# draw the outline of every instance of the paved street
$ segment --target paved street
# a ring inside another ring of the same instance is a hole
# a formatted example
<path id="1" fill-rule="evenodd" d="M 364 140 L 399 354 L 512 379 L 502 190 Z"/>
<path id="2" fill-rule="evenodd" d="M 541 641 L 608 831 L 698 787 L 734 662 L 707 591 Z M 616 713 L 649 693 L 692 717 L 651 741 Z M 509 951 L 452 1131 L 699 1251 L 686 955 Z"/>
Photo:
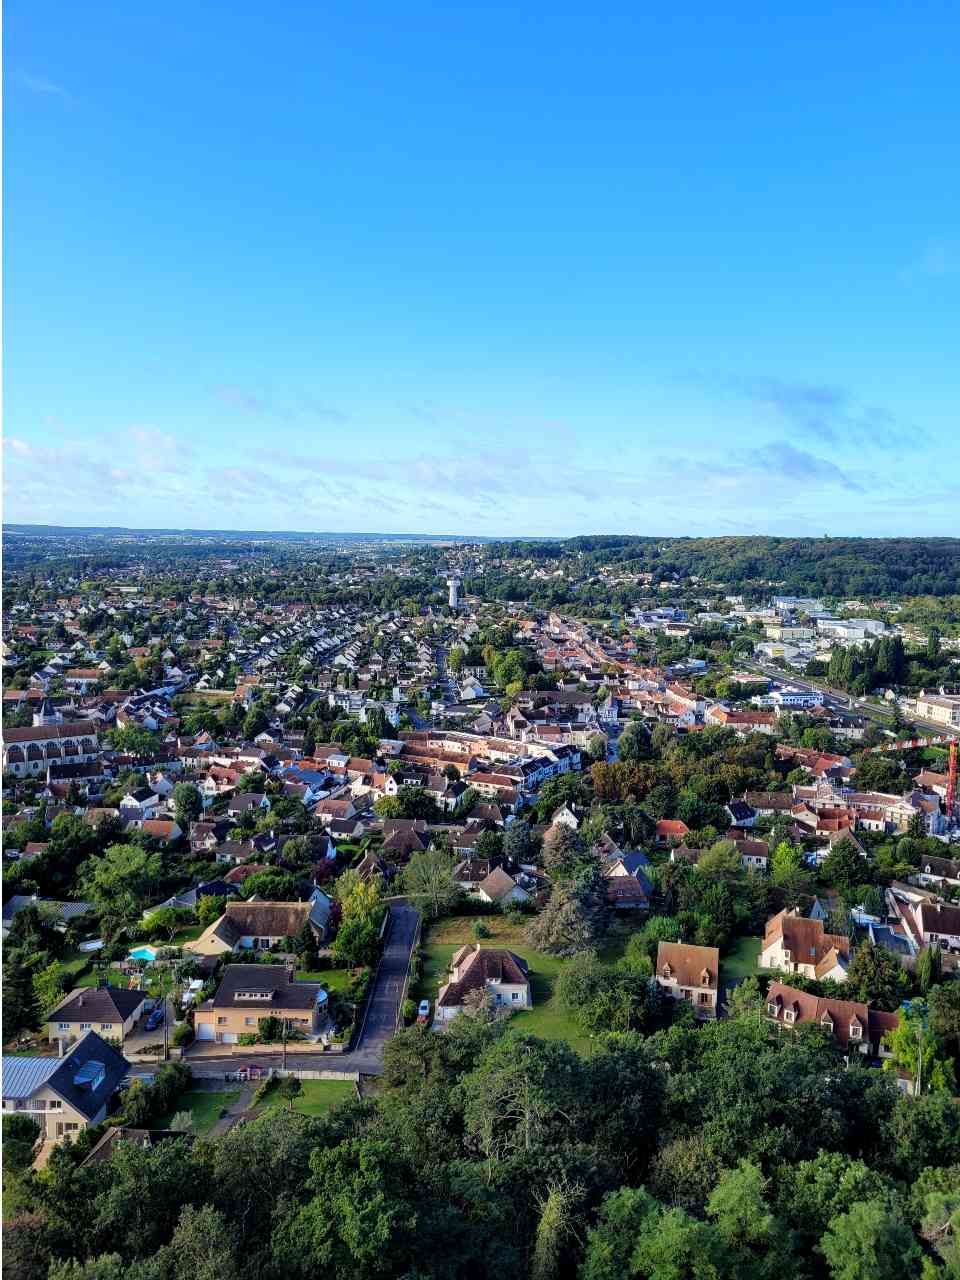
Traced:
<path id="1" fill-rule="evenodd" d="M 378 1075 L 382 1069 L 384 1044 L 394 1034 L 404 980 L 418 920 L 418 912 L 407 903 L 392 903 L 390 932 L 361 1031 L 351 1052 L 339 1055 L 287 1052 L 287 1069 L 317 1070 Z M 265 1052 L 253 1048 L 247 1058 L 231 1055 L 186 1057 L 196 1074 L 219 1074 L 234 1070 L 248 1060 L 264 1067 L 278 1067 L 283 1063 L 281 1050 Z"/>

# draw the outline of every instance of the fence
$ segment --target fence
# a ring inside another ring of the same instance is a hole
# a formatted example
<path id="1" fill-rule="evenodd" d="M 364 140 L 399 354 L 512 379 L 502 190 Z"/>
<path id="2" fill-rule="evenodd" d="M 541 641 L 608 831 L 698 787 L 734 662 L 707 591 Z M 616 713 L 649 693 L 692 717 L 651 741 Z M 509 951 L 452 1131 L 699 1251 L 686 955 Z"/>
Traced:
<path id="1" fill-rule="evenodd" d="M 418 917 L 405 974 L 397 1011 L 396 1030 L 400 1030 L 403 1023 L 403 1007 L 407 997 L 412 969 L 421 934 L 422 916 Z"/>

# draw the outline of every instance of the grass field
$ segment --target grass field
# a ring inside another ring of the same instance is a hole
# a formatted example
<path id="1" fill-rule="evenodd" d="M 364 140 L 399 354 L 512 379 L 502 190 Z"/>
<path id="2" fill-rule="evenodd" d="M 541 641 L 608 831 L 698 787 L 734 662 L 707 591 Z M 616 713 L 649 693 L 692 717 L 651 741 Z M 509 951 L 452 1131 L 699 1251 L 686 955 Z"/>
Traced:
<path id="1" fill-rule="evenodd" d="M 209 1091 L 195 1090 L 182 1094 L 160 1127 L 168 1127 L 176 1112 L 189 1111 L 193 1118 L 193 1132 L 199 1135 L 208 1133 L 220 1117 L 221 1111 L 235 1103 L 240 1094 L 240 1089 Z"/>
<path id="2" fill-rule="evenodd" d="M 294 1110 L 309 1116 L 322 1116 L 328 1113 L 333 1107 L 356 1096 L 355 1084 L 351 1081 L 319 1080 L 301 1080 L 303 1093 L 294 1102 Z M 262 1105 L 263 1109 L 288 1105 L 275 1088 L 268 1095 Z"/>
<path id="3" fill-rule="evenodd" d="M 330 969 L 315 971 L 296 971 L 295 978 L 299 980 L 321 983 L 328 992 L 335 994 L 341 994 L 345 992 L 351 980 L 351 972 L 343 969 Z"/>
<path id="4" fill-rule="evenodd" d="M 563 1039 L 580 1052 L 589 1051 L 590 1039 L 560 1006 L 554 995 L 554 984 L 566 961 L 531 949 L 524 941 L 525 924 L 515 924 L 500 915 L 479 917 L 449 917 L 430 926 L 426 939 L 421 945 L 423 963 L 421 980 L 411 988 L 410 997 L 417 1002 L 426 998 L 434 1002 L 440 985 L 446 980 L 452 956 L 464 944 L 479 941 L 482 946 L 509 948 L 527 962 L 530 972 L 533 1009 L 514 1012 L 510 1026 L 547 1039 Z M 627 925 L 614 927 L 599 954 L 606 963 L 614 963 L 621 955 L 632 930 Z M 474 919 L 482 919 L 491 934 L 490 938 L 474 939 L 473 930 Z"/>
<path id="5" fill-rule="evenodd" d="M 742 937 L 720 962 L 720 982 L 727 983 L 755 975 L 757 971 L 757 963 L 763 940 L 757 937 Z"/>

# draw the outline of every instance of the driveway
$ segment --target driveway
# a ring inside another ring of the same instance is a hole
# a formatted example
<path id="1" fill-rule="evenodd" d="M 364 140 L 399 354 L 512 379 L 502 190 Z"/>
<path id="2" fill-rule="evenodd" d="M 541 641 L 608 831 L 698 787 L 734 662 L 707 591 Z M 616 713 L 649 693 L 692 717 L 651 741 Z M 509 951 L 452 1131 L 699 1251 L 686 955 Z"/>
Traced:
<path id="1" fill-rule="evenodd" d="M 294 1048 L 288 1046 L 286 1061 L 289 1070 L 310 1070 L 377 1075 L 382 1072 L 384 1046 L 395 1032 L 404 980 L 420 913 L 406 902 L 390 903 L 391 922 L 389 935 L 358 1036 L 351 1051 L 343 1054 L 297 1054 Z M 197 1075 L 221 1076 L 226 1072 L 235 1071 L 241 1059 L 233 1055 L 214 1056 L 205 1054 L 193 1058 L 188 1054 L 185 1059 Z M 282 1051 L 272 1049 L 266 1052 L 259 1047 L 246 1051 L 251 1061 L 262 1067 L 281 1067 Z"/>

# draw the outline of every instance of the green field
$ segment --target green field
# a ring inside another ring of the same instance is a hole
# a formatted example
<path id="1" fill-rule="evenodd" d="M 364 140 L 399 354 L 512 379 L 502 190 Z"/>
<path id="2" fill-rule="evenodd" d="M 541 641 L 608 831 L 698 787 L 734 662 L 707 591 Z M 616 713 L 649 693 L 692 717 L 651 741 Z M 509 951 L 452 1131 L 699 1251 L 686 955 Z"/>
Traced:
<path id="1" fill-rule="evenodd" d="M 296 980 L 315 982 L 322 984 L 327 991 L 333 994 L 342 994 L 346 992 L 352 977 L 351 971 L 343 969 L 327 969 L 329 970 L 306 971 L 297 971 L 295 975 Z"/>
<path id="2" fill-rule="evenodd" d="M 727 983 L 755 975 L 757 971 L 757 962 L 762 944 L 762 938 L 745 936 L 737 939 L 735 944 L 720 963 L 720 979 L 722 983 Z"/>
<path id="3" fill-rule="evenodd" d="M 189 1091 L 180 1096 L 172 1110 L 165 1118 L 161 1127 L 168 1127 L 176 1113 L 189 1110 L 193 1118 L 193 1132 L 198 1135 L 203 1135 L 209 1132 L 220 1118 L 221 1111 L 233 1105 L 240 1096 L 240 1089 L 229 1090 Z"/>
<path id="4" fill-rule="evenodd" d="M 507 947 L 527 962 L 530 971 L 533 1009 L 514 1012 L 510 1026 L 547 1039 L 563 1039 L 580 1052 L 589 1051 L 590 1037 L 582 1032 L 571 1016 L 562 1009 L 554 996 L 554 984 L 566 960 L 539 952 L 529 947 L 523 940 L 524 926 L 514 924 L 499 916 L 480 916 L 492 936 L 486 939 L 475 940 L 472 930 L 474 917 L 454 917 L 438 922 L 429 929 L 426 941 L 421 943 L 423 962 L 421 979 L 411 987 L 410 998 L 417 1002 L 426 998 L 435 1003 L 439 987 L 446 980 L 452 956 L 464 944 L 479 941 L 483 947 Z M 606 963 L 613 963 L 619 959 L 632 930 L 626 926 L 615 926 L 599 954 Z"/>
<path id="5" fill-rule="evenodd" d="M 356 1086 L 351 1080 L 303 1080 L 301 1083 L 303 1092 L 295 1101 L 293 1109 L 307 1116 L 324 1116 L 335 1106 L 356 1097 Z M 265 1109 L 288 1105 L 274 1088 L 261 1105 Z"/>

